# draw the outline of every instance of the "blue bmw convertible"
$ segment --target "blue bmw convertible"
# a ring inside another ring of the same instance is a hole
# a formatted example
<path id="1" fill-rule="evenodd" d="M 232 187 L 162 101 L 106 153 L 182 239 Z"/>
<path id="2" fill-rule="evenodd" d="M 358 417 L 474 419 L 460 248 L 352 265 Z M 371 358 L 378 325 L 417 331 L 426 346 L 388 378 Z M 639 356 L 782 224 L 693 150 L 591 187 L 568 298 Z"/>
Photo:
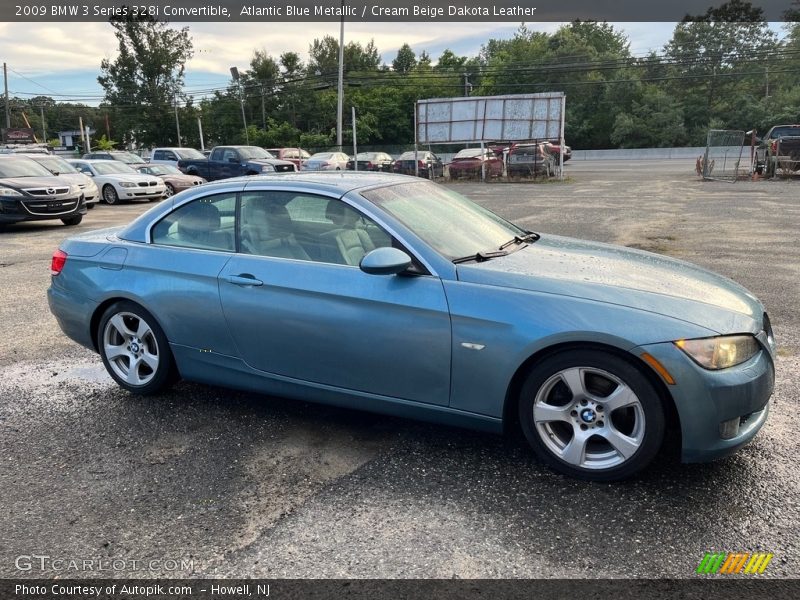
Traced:
<path id="1" fill-rule="evenodd" d="M 531 232 L 508 222 L 441 185 L 411 177 L 373 173 L 295 174 L 280 178 L 258 176 L 226 180 L 181 192 L 125 226 L 68 238 L 53 255 L 49 305 L 64 333 L 98 353 L 114 381 L 134 394 L 154 394 L 181 379 L 499 432 L 520 429 L 541 460 L 562 473 L 590 480 L 619 480 L 639 472 L 655 457 L 667 437 L 679 436 L 684 461 L 705 461 L 731 453 L 751 440 L 766 420 L 774 381 L 774 338 L 765 309 L 750 292 L 730 280 L 685 262 L 637 250 Z"/>

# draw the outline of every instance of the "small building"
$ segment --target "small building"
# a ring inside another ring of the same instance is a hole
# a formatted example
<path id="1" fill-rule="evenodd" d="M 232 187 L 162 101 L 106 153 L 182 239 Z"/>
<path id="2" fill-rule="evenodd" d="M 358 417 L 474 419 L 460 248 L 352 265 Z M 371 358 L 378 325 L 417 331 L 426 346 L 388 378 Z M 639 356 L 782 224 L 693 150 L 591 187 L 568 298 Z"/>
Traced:
<path id="1" fill-rule="evenodd" d="M 58 132 L 58 135 L 60 146 L 69 150 L 74 150 L 76 145 L 81 139 L 81 130 L 71 130 L 69 131 L 62 131 Z M 88 129 L 90 137 L 94 137 L 96 131 L 90 127 Z"/>

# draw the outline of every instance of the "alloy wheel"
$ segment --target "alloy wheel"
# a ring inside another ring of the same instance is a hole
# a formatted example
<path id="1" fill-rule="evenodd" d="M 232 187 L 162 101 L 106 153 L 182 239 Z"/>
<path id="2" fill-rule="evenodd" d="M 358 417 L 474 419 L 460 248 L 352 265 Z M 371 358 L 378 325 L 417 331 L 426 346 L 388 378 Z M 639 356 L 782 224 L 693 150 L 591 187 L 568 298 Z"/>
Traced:
<path id="1" fill-rule="evenodd" d="M 539 389 L 533 403 L 533 422 L 542 442 L 554 455 L 572 466 L 584 469 L 608 469 L 617 467 L 628 461 L 640 448 L 645 436 L 645 418 L 642 403 L 630 386 L 608 371 L 593 367 L 572 367 L 560 370 L 547 379 Z"/>
<path id="2" fill-rule="evenodd" d="M 102 349 L 110 367 L 118 377 L 132 386 L 144 386 L 151 382 L 156 374 L 160 360 L 158 342 L 151 326 L 141 317 L 130 312 L 118 312 L 107 321 L 102 338 Z"/>

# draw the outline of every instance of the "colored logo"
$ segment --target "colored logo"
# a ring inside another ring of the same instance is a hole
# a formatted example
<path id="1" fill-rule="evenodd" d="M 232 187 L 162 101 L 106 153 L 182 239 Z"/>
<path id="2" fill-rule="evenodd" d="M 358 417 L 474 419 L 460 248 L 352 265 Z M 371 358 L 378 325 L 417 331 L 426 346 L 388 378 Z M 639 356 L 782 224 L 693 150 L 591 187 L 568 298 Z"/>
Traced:
<path id="1" fill-rule="evenodd" d="M 697 568 L 695 573 L 702 574 L 763 574 L 769 563 L 773 557 L 773 553 L 729 553 L 722 552 L 718 553 L 706 553 Z"/>

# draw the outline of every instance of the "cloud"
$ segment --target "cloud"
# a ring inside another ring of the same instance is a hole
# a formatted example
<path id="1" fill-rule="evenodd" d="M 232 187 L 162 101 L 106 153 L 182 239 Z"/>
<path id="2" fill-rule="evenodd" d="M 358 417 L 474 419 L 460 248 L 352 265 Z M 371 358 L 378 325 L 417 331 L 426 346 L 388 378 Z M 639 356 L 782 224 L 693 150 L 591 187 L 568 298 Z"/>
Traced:
<path id="1" fill-rule="evenodd" d="M 102 59 L 115 57 L 118 43 L 108 23 L 37 24 L 33 23 L 0 23 L 0 37 L 3 41 L 4 58 L 10 68 L 25 77 L 10 73 L 10 83 L 15 91 L 39 94 L 46 93 L 45 87 L 67 94 L 100 95 L 101 91 L 96 81 Z M 195 56 L 187 63 L 187 87 L 220 86 L 227 82 L 231 65 L 246 69 L 255 50 L 263 50 L 275 57 L 286 51 L 298 52 L 305 61 L 312 40 L 327 35 L 339 38 L 339 23 L 279 23 L 237 23 L 173 23 L 173 27 L 188 26 L 194 43 Z M 435 60 L 446 47 L 461 55 L 475 55 L 489 38 L 510 38 L 519 25 L 515 23 L 395 23 L 345 23 L 345 42 L 355 41 L 364 44 L 374 41 L 385 62 L 391 62 L 400 47 L 407 42 L 418 55 L 424 50 Z M 625 23 L 615 26 L 631 34 L 631 47 L 634 52 L 661 47 L 670 36 L 673 24 Z M 559 23 L 527 23 L 531 30 L 554 31 Z"/>

